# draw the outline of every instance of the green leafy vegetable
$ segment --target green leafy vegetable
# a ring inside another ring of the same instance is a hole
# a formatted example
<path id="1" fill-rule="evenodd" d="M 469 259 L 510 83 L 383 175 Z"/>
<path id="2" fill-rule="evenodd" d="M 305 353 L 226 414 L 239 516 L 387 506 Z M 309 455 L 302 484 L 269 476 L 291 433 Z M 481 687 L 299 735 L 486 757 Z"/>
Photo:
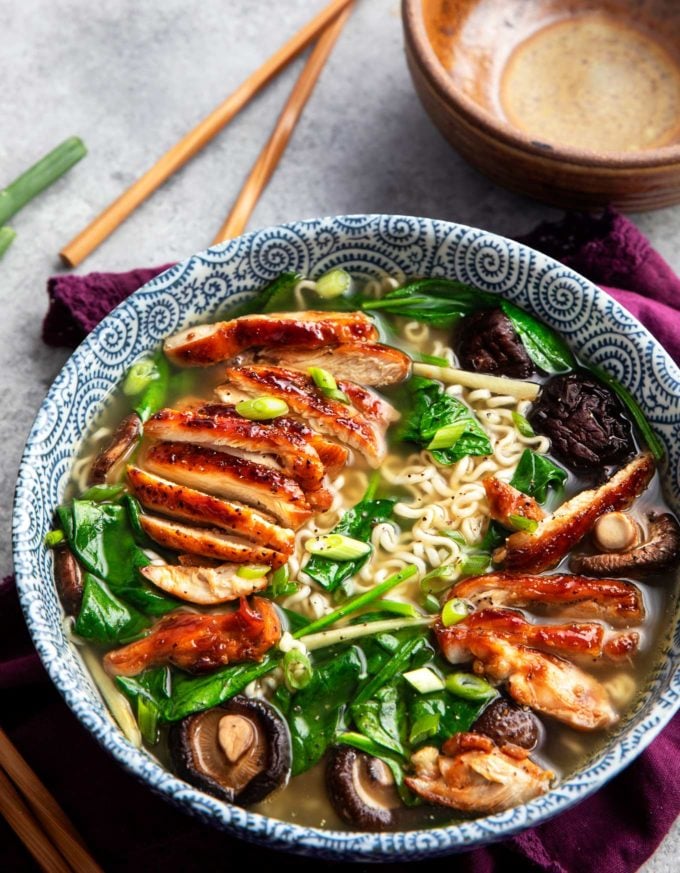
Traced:
<path id="1" fill-rule="evenodd" d="M 111 592 L 107 585 L 90 573 L 85 573 L 82 604 L 74 627 L 75 633 L 84 638 L 99 643 L 123 643 L 135 638 L 149 625 L 148 619 L 135 609 L 129 606 Z"/>
<path id="2" fill-rule="evenodd" d="M 553 330 L 530 314 L 506 300 L 502 300 L 500 304 L 502 310 L 511 321 L 529 356 L 537 367 L 549 373 L 565 372 L 574 368 L 576 364 L 574 356 L 563 338 Z"/>
<path id="3" fill-rule="evenodd" d="M 122 495 L 125 486 L 121 484 L 108 485 L 100 484 L 89 487 L 78 499 L 83 500 L 96 502 L 113 501 Z"/>
<path id="4" fill-rule="evenodd" d="M 663 461 L 665 455 L 665 449 L 662 442 L 653 430 L 641 408 L 631 393 L 619 382 L 605 370 L 598 366 L 591 365 L 591 369 L 599 379 L 614 391 L 627 408 L 639 430 L 644 440 L 657 462 Z"/>
<path id="5" fill-rule="evenodd" d="M 406 757 L 405 740 L 405 728 L 406 706 L 403 696 L 396 683 L 382 687 L 376 694 L 374 699 L 359 703 L 354 703 L 351 707 L 352 717 L 359 730 L 365 735 L 381 746 L 403 757 Z"/>
<path id="6" fill-rule="evenodd" d="M 169 388 L 170 374 L 170 367 L 161 349 L 153 356 L 152 363 L 156 376 L 150 380 L 141 393 L 139 400 L 134 410 L 144 422 L 165 405 Z"/>
<path id="7" fill-rule="evenodd" d="M 495 295 L 484 292 L 463 283 L 443 278 L 427 278 L 413 281 L 388 293 L 381 300 L 371 300 L 363 303 L 361 308 L 367 311 L 379 311 L 424 322 L 438 328 L 449 328 L 461 317 L 483 308 L 492 308 L 499 305 L 499 298 Z"/>
<path id="8" fill-rule="evenodd" d="M 344 535 L 364 543 L 369 542 L 374 525 L 390 519 L 396 499 L 364 499 L 350 510 L 345 513 L 331 533 Z M 355 575 L 370 557 L 370 552 L 355 559 L 339 561 L 314 554 L 304 566 L 304 572 L 312 578 L 325 590 L 333 592 L 346 580 Z"/>
<path id="9" fill-rule="evenodd" d="M 255 313 L 292 311 L 298 308 L 294 295 L 295 286 L 305 277 L 295 272 L 286 272 L 281 274 L 267 286 L 259 291 L 249 300 L 229 311 L 229 319 Z"/>
<path id="10" fill-rule="evenodd" d="M 345 709 L 357 686 L 363 667 L 361 652 L 357 647 L 352 646 L 340 654 L 315 667 L 312 681 L 294 696 L 288 715 L 293 754 L 292 775 L 299 775 L 314 766 L 321 758 L 330 744 L 346 729 L 345 718 Z"/>
<path id="11" fill-rule="evenodd" d="M 394 653 L 375 674 L 366 678 L 353 701 L 353 705 L 357 705 L 367 701 L 374 697 L 381 687 L 392 681 L 395 677 L 405 672 L 415 653 L 424 648 L 427 644 L 424 636 L 417 636 L 402 643 Z"/>
<path id="12" fill-rule="evenodd" d="M 527 419 L 517 411 L 512 411 L 511 416 L 516 429 L 523 437 L 533 437 L 535 433 L 531 425 Z"/>
<path id="13" fill-rule="evenodd" d="M 523 493 L 535 498 L 540 504 L 546 501 L 549 488 L 558 488 L 564 485 L 567 478 L 566 471 L 554 464 L 551 460 L 528 449 L 525 449 L 511 480 L 510 484 Z"/>
<path id="14" fill-rule="evenodd" d="M 409 706 L 409 722 L 411 726 L 411 736 L 416 725 L 422 728 L 422 724 L 429 724 L 432 728 L 437 727 L 429 736 L 411 740 L 415 744 L 426 739 L 431 739 L 438 744 L 442 742 L 455 733 L 469 730 L 485 704 L 486 700 L 481 703 L 454 697 L 447 690 L 424 695 L 412 694 Z M 424 719 L 431 719 L 427 723 Z"/>
<path id="15" fill-rule="evenodd" d="M 405 414 L 403 422 L 397 433 L 397 438 L 403 441 L 413 442 L 422 447 L 431 447 L 433 457 L 441 464 L 450 465 L 468 455 L 490 455 L 492 451 L 491 442 L 470 409 L 459 400 L 445 393 L 441 384 L 433 380 L 415 375 L 408 383 L 408 389 L 411 399 L 411 410 Z M 446 427 L 450 437 L 453 433 L 452 426 L 455 426 L 455 438 L 447 439 L 445 448 L 437 448 L 436 436 Z"/>

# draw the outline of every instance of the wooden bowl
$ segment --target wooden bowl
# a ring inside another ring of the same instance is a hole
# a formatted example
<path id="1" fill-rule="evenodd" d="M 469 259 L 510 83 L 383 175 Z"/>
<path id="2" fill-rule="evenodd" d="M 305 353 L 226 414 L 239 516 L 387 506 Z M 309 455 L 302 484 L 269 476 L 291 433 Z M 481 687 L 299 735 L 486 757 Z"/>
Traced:
<path id="1" fill-rule="evenodd" d="M 422 103 L 443 134 L 469 162 L 500 185 L 562 207 L 595 207 L 610 203 L 629 210 L 648 210 L 680 202 L 680 3 L 675 0 L 404 0 L 402 9 L 408 65 Z"/>

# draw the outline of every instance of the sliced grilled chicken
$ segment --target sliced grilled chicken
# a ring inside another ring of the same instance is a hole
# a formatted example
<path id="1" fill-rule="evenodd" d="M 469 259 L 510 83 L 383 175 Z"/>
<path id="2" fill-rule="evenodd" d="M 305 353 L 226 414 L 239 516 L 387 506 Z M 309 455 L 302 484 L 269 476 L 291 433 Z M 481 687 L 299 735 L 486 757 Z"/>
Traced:
<path id="1" fill-rule="evenodd" d="M 572 659 L 591 663 L 597 661 L 619 661 L 630 657 L 637 649 L 639 642 L 639 634 L 633 630 L 623 633 L 612 633 L 598 622 L 543 625 L 532 624 L 517 610 L 495 608 L 475 611 L 467 619 L 453 626 L 440 628 L 437 635 L 440 646 L 450 663 L 463 663 L 471 658 L 465 642 L 471 632 L 488 633 L 506 640 L 514 645 L 523 645 Z"/>
<path id="2" fill-rule="evenodd" d="M 244 539 L 227 535 L 217 529 L 190 526 L 171 520 L 145 514 L 140 516 L 141 525 L 148 536 L 163 547 L 182 552 L 238 563 L 264 564 L 274 569 L 286 562 L 286 556 L 273 550 L 252 543 Z"/>
<path id="3" fill-rule="evenodd" d="M 164 344 L 164 352 L 175 363 L 184 366 L 207 366 L 231 359 L 248 349 L 264 347 L 271 349 L 316 349 L 348 343 L 377 340 L 378 332 L 370 318 L 360 312 L 340 313 L 312 311 L 247 315 L 229 321 L 189 328 L 167 339 Z"/>
<path id="4" fill-rule="evenodd" d="M 281 527 L 251 507 L 244 504 L 221 499 L 172 482 L 135 467 L 128 467 L 128 480 L 137 498 L 146 509 L 176 518 L 220 528 L 287 555 L 291 554 L 294 547 L 294 534 L 292 530 Z"/>
<path id="5" fill-rule="evenodd" d="M 336 380 L 348 380 L 369 386 L 385 386 L 401 382 L 408 377 L 412 364 L 411 358 L 400 350 L 383 344 L 363 342 L 342 344 L 334 347 L 324 347 L 316 349 L 273 349 L 267 347 L 249 351 L 239 356 L 234 363 L 238 365 L 254 364 L 259 365 L 275 365 L 307 372 L 309 367 L 320 367 L 333 374 Z"/>
<path id="6" fill-rule="evenodd" d="M 222 564 L 216 567 L 173 565 L 151 565 L 141 568 L 142 575 L 156 586 L 178 598 L 198 605 L 214 605 L 238 599 L 264 589 L 268 585 L 266 573 L 256 578 L 246 579 L 238 575 L 241 564 Z"/>
<path id="7" fill-rule="evenodd" d="M 489 507 L 489 513 L 491 518 L 510 528 L 514 526 L 510 517 L 514 515 L 532 520 L 539 521 L 545 517 L 545 513 L 535 499 L 524 494 L 509 484 L 492 476 L 484 479 L 483 482 Z"/>
<path id="8" fill-rule="evenodd" d="M 392 423 L 399 420 L 401 415 L 392 405 L 374 391 L 352 381 L 340 380 L 337 386 L 345 392 L 355 408 L 365 415 L 368 420 L 380 426 L 383 431 Z"/>
<path id="9" fill-rule="evenodd" d="M 266 395 L 284 399 L 292 411 L 313 427 L 332 436 L 363 454 L 372 466 L 378 467 L 384 458 L 386 450 L 382 423 L 372 421 L 353 407 L 324 396 L 316 387 L 312 379 L 301 372 L 275 367 L 251 367 L 226 368 L 227 388 L 235 387 L 254 396 Z M 221 386 L 216 389 L 219 396 L 223 396 Z"/>
<path id="10" fill-rule="evenodd" d="M 252 421 L 237 414 L 233 406 L 222 404 L 209 404 L 192 411 L 178 412 L 171 409 L 162 409 L 145 424 L 145 436 L 167 441 L 187 442 L 223 451 L 237 450 L 275 456 L 284 474 L 294 479 L 307 494 L 310 504 L 319 509 L 327 509 L 333 500 L 324 485 L 325 469 L 316 451 L 303 436 L 278 419 L 271 422 Z M 319 491 L 318 500 L 312 497 Z"/>
<path id="11" fill-rule="evenodd" d="M 595 730 L 612 726 L 618 719 L 605 687 L 578 667 L 563 659 L 522 645 L 514 645 L 490 632 L 470 629 L 465 638 L 457 641 L 459 645 L 465 645 L 471 656 L 475 658 L 474 668 L 477 673 L 483 673 L 494 682 L 507 682 L 508 691 L 515 701 L 552 717 L 578 730 Z M 440 624 L 434 631 L 439 635 L 444 627 Z"/>
<path id="12" fill-rule="evenodd" d="M 206 493 L 255 506 L 271 514 L 284 525 L 295 530 L 311 517 L 311 510 L 300 487 L 291 479 L 263 465 L 244 460 L 227 453 L 179 442 L 163 442 L 150 447 L 141 462 L 144 467 L 157 475 Z"/>
<path id="13" fill-rule="evenodd" d="M 645 453 L 636 458 L 599 488 L 582 492 L 560 506 L 555 513 L 542 520 L 534 532 L 518 531 L 507 538 L 505 548 L 504 565 L 508 570 L 534 573 L 538 573 L 557 565 L 571 549 L 578 542 L 588 533 L 599 516 L 609 512 L 628 508 L 648 486 L 654 474 L 655 464 L 651 454 Z"/>
<path id="14" fill-rule="evenodd" d="M 238 610 L 225 614 L 211 615 L 183 612 L 174 612 L 158 621 L 144 638 L 108 653 L 104 659 L 105 669 L 112 675 L 134 676 L 149 668 L 169 664 L 191 672 L 203 673 L 234 662 L 262 660 L 263 655 L 281 638 L 281 626 L 275 607 L 266 599 L 254 597 L 251 603 L 242 598 Z"/>
<path id="15" fill-rule="evenodd" d="M 415 753 L 411 760 L 415 773 L 404 780 L 410 789 L 428 802 L 475 814 L 494 814 L 527 802 L 547 792 L 554 774 L 541 768 L 529 758 L 529 751 L 512 744 L 506 744 L 499 748 L 489 737 L 474 733 L 457 733 L 445 742 L 440 753 L 436 747 L 424 747 Z"/>
<path id="16" fill-rule="evenodd" d="M 476 607 L 518 607 L 560 617 L 601 619 L 619 628 L 641 624 L 645 615 L 642 594 L 635 584 L 625 581 L 609 579 L 592 579 L 582 576 L 559 574 L 544 576 L 537 576 L 502 573 L 496 573 L 469 578 L 457 584 L 450 595 L 471 601 Z"/>

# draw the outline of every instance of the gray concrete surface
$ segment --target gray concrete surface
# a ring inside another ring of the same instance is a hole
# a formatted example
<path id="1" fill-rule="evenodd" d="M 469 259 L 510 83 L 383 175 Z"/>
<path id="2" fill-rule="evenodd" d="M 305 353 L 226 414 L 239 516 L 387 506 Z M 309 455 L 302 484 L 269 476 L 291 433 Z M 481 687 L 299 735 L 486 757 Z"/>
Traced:
<path id="1" fill-rule="evenodd" d="M 1 572 L 10 572 L 10 506 L 21 449 L 38 405 L 67 354 L 44 347 L 39 335 L 46 304 L 45 279 L 59 269 L 57 250 L 229 92 L 320 7 L 325 0 L 102 0 L 0 0 L 2 92 L 0 98 L 0 183 L 6 183 L 65 136 L 80 134 L 90 150 L 86 160 L 12 221 L 19 237 L 0 265 L 0 396 L 2 400 L 0 478 Z M 469 168 L 447 145 L 425 115 L 415 95 L 404 62 L 398 0 L 361 0 L 328 64 L 288 150 L 253 217 L 251 228 L 321 214 L 356 212 L 412 213 L 455 220 L 514 236 L 555 211 L 503 191 Z M 118 270 L 179 259 L 205 247 L 221 225 L 300 68 L 299 60 L 260 96 L 191 163 L 160 189 L 79 270 Z M 639 216 L 635 219 L 670 263 L 680 270 L 679 207 Z M 680 831 L 677 825 L 643 871 L 653 873 L 675 870 Z"/>

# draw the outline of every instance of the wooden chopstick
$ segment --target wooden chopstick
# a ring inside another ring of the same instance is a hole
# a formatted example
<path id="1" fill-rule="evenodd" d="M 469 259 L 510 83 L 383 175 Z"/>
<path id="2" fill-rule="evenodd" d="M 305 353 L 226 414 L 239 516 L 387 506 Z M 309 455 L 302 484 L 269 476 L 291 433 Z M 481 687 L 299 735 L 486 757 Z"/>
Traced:
<path id="1" fill-rule="evenodd" d="M 260 154 L 240 192 L 227 218 L 212 243 L 216 244 L 240 235 L 243 231 L 262 192 L 268 183 L 283 153 L 306 104 L 314 88 L 325 63 L 351 12 L 354 4 L 352 0 L 333 22 L 329 24 L 320 36 L 291 92 L 272 134 Z"/>
<path id="2" fill-rule="evenodd" d="M 249 101 L 253 96 L 305 48 L 329 22 L 339 14 L 353 0 L 333 0 L 317 16 L 305 25 L 283 46 L 257 70 L 250 76 L 223 102 L 167 152 L 154 165 L 61 250 L 60 257 L 67 266 L 76 267 L 114 231 L 146 198 L 211 140 Z"/>
<path id="3" fill-rule="evenodd" d="M 56 846 L 61 858 L 65 859 L 70 866 L 62 868 L 68 870 L 73 869 L 81 873 L 102 873 L 101 869 L 88 852 L 74 827 L 55 799 L 40 781 L 2 729 L 0 727 L 0 793 L 12 798 L 19 797 L 11 783 L 19 790 L 32 810 L 32 816 L 27 807 L 28 817 L 36 826 L 20 832 L 9 818 L 0 798 L 0 810 L 24 841 L 24 833 L 28 834 L 31 842 L 26 844 L 32 854 L 36 839 L 35 830 L 42 834 L 42 843 Z M 21 815 L 18 821 L 20 825 L 26 821 L 26 815 Z M 25 807 L 24 801 L 19 798 L 20 804 Z M 34 821 L 33 815 L 42 828 Z"/>

